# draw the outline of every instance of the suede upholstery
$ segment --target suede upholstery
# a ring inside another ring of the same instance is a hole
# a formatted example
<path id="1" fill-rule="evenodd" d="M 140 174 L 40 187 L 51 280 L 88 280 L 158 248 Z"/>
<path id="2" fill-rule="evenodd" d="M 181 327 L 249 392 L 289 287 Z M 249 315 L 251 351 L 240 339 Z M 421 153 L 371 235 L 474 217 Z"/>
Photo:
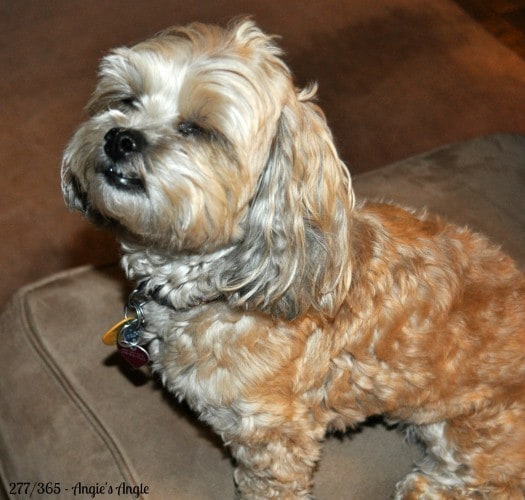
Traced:
<path id="1" fill-rule="evenodd" d="M 108 486 L 115 488 L 120 484 L 141 485 L 150 492 L 142 498 L 188 500 L 233 498 L 232 464 L 219 439 L 148 376 L 147 370 L 137 371 L 126 366 L 115 352 L 101 343 L 100 336 L 107 327 L 119 320 L 129 287 L 116 266 L 97 268 L 87 266 L 63 272 L 19 290 L 6 306 L 0 318 L 0 333 L 3 344 L 0 354 L 0 475 L 7 491 L 13 481 L 58 482 L 62 491 L 56 498 L 72 498 L 75 485 L 104 487 L 106 492 L 95 498 L 115 498 L 118 493 L 107 494 Z M 458 223 L 484 231 L 525 267 L 525 137 L 518 135 L 495 135 L 444 147 L 354 178 L 354 187 L 359 197 L 390 199 L 405 205 L 428 208 Z M 408 471 L 421 452 L 416 446 L 405 443 L 399 432 L 374 421 L 360 431 L 327 438 L 324 455 L 316 477 L 316 494 L 319 499 L 345 499 L 370 500 L 387 498 L 395 483 Z M 12 498 L 28 498 L 22 494 Z"/>

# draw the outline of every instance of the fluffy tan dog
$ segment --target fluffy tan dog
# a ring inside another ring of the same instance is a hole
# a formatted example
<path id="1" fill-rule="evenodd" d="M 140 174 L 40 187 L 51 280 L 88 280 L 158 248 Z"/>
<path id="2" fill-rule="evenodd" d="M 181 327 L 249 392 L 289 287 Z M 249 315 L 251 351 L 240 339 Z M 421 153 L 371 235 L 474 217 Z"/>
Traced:
<path id="1" fill-rule="evenodd" d="M 322 112 L 313 102 L 315 87 L 297 91 L 272 37 L 265 35 L 249 20 L 242 20 L 225 29 L 201 24 L 173 28 L 131 48 L 118 48 L 102 60 L 99 84 L 89 105 L 90 118 L 78 129 L 65 152 L 62 171 L 63 191 L 68 204 L 98 223 L 113 227 L 122 243 L 124 269 L 140 286 L 136 339 L 119 337 L 119 344 L 150 354 L 152 365 L 169 390 L 185 401 L 220 434 L 236 460 L 235 481 L 244 498 L 310 498 L 313 476 L 326 430 L 356 426 L 370 415 L 382 414 L 392 421 L 402 421 L 427 447 L 427 458 L 396 487 L 396 498 L 453 499 L 464 498 L 523 499 L 525 491 L 525 278 L 510 259 L 484 238 L 435 217 L 394 206 L 355 202 L 347 169 L 339 158 Z"/>

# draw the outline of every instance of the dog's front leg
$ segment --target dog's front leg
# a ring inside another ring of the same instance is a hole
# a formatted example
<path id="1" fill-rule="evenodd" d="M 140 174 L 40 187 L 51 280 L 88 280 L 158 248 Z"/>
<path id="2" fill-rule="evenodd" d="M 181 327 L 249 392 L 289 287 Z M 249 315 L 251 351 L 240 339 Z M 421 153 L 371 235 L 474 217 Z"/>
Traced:
<path id="1" fill-rule="evenodd" d="M 230 442 L 230 447 L 238 465 L 235 470 L 235 479 L 238 490 L 239 497 L 243 499 L 260 499 L 275 498 L 284 499 L 313 498 L 312 493 L 313 473 L 317 462 L 320 456 L 321 440 L 307 433 L 291 435 L 278 429 L 273 429 L 264 431 L 255 431 L 257 437 L 249 436 L 244 439 Z"/>

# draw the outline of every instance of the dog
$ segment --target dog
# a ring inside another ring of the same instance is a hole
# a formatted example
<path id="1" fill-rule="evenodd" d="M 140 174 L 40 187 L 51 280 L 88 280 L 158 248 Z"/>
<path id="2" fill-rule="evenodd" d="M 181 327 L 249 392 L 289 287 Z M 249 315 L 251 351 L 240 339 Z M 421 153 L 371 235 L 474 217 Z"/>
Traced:
<path id="1" fill-rule="evenodd" d="M 456 499 L 460 498 L 523 499 L 525 494 L 525 276 L 510 259 L 484 237 L 430 214 L 387 204 L 355 200 L 348 170 L 338 155 L 323 112 L 315 102 L 316 85 L 297 90 L 274 37 L 267 35 L 248 17 L 222 28 L 198 23 L 168 29 L 130 48 L 118 48 L 102 59 L 99 83 L 88 105 L 89 118 L 77 129 L 64 153 L 61 175 L 65 203 L 98 224 L 114 230 L 122 246 L 122 264 L 130 280 L 137 284 L 132 321 L 136 337 L 119 334 L 119 345 L 142 352 L 169 391 L 184 401 L 220 435 L 235 459 L 234 479 L 241 498 L 312 498 L 313 476 L 326 432 L 355 427 L 374 414 L 407 426 L 409 434 L 426 444 L 426 458 L 395 487 L 395 499 Z"/>

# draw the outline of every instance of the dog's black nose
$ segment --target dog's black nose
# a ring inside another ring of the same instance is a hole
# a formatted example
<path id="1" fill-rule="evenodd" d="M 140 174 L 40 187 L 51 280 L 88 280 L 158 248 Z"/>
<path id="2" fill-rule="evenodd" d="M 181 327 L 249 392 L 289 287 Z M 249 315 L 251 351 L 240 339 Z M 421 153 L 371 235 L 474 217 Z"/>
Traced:
<path id="1" fill-rule="evenodd" d="M 104 150 L 110 159 L 116 162 L 128 155 L 132 153 L 141 153 L 143 150 L 146 143 L 146 140 L 143 134 L 139 131 L 129 128 L 113 128 L 108 131 L 104 137 L 105 142 L 104 146 Z"/>

